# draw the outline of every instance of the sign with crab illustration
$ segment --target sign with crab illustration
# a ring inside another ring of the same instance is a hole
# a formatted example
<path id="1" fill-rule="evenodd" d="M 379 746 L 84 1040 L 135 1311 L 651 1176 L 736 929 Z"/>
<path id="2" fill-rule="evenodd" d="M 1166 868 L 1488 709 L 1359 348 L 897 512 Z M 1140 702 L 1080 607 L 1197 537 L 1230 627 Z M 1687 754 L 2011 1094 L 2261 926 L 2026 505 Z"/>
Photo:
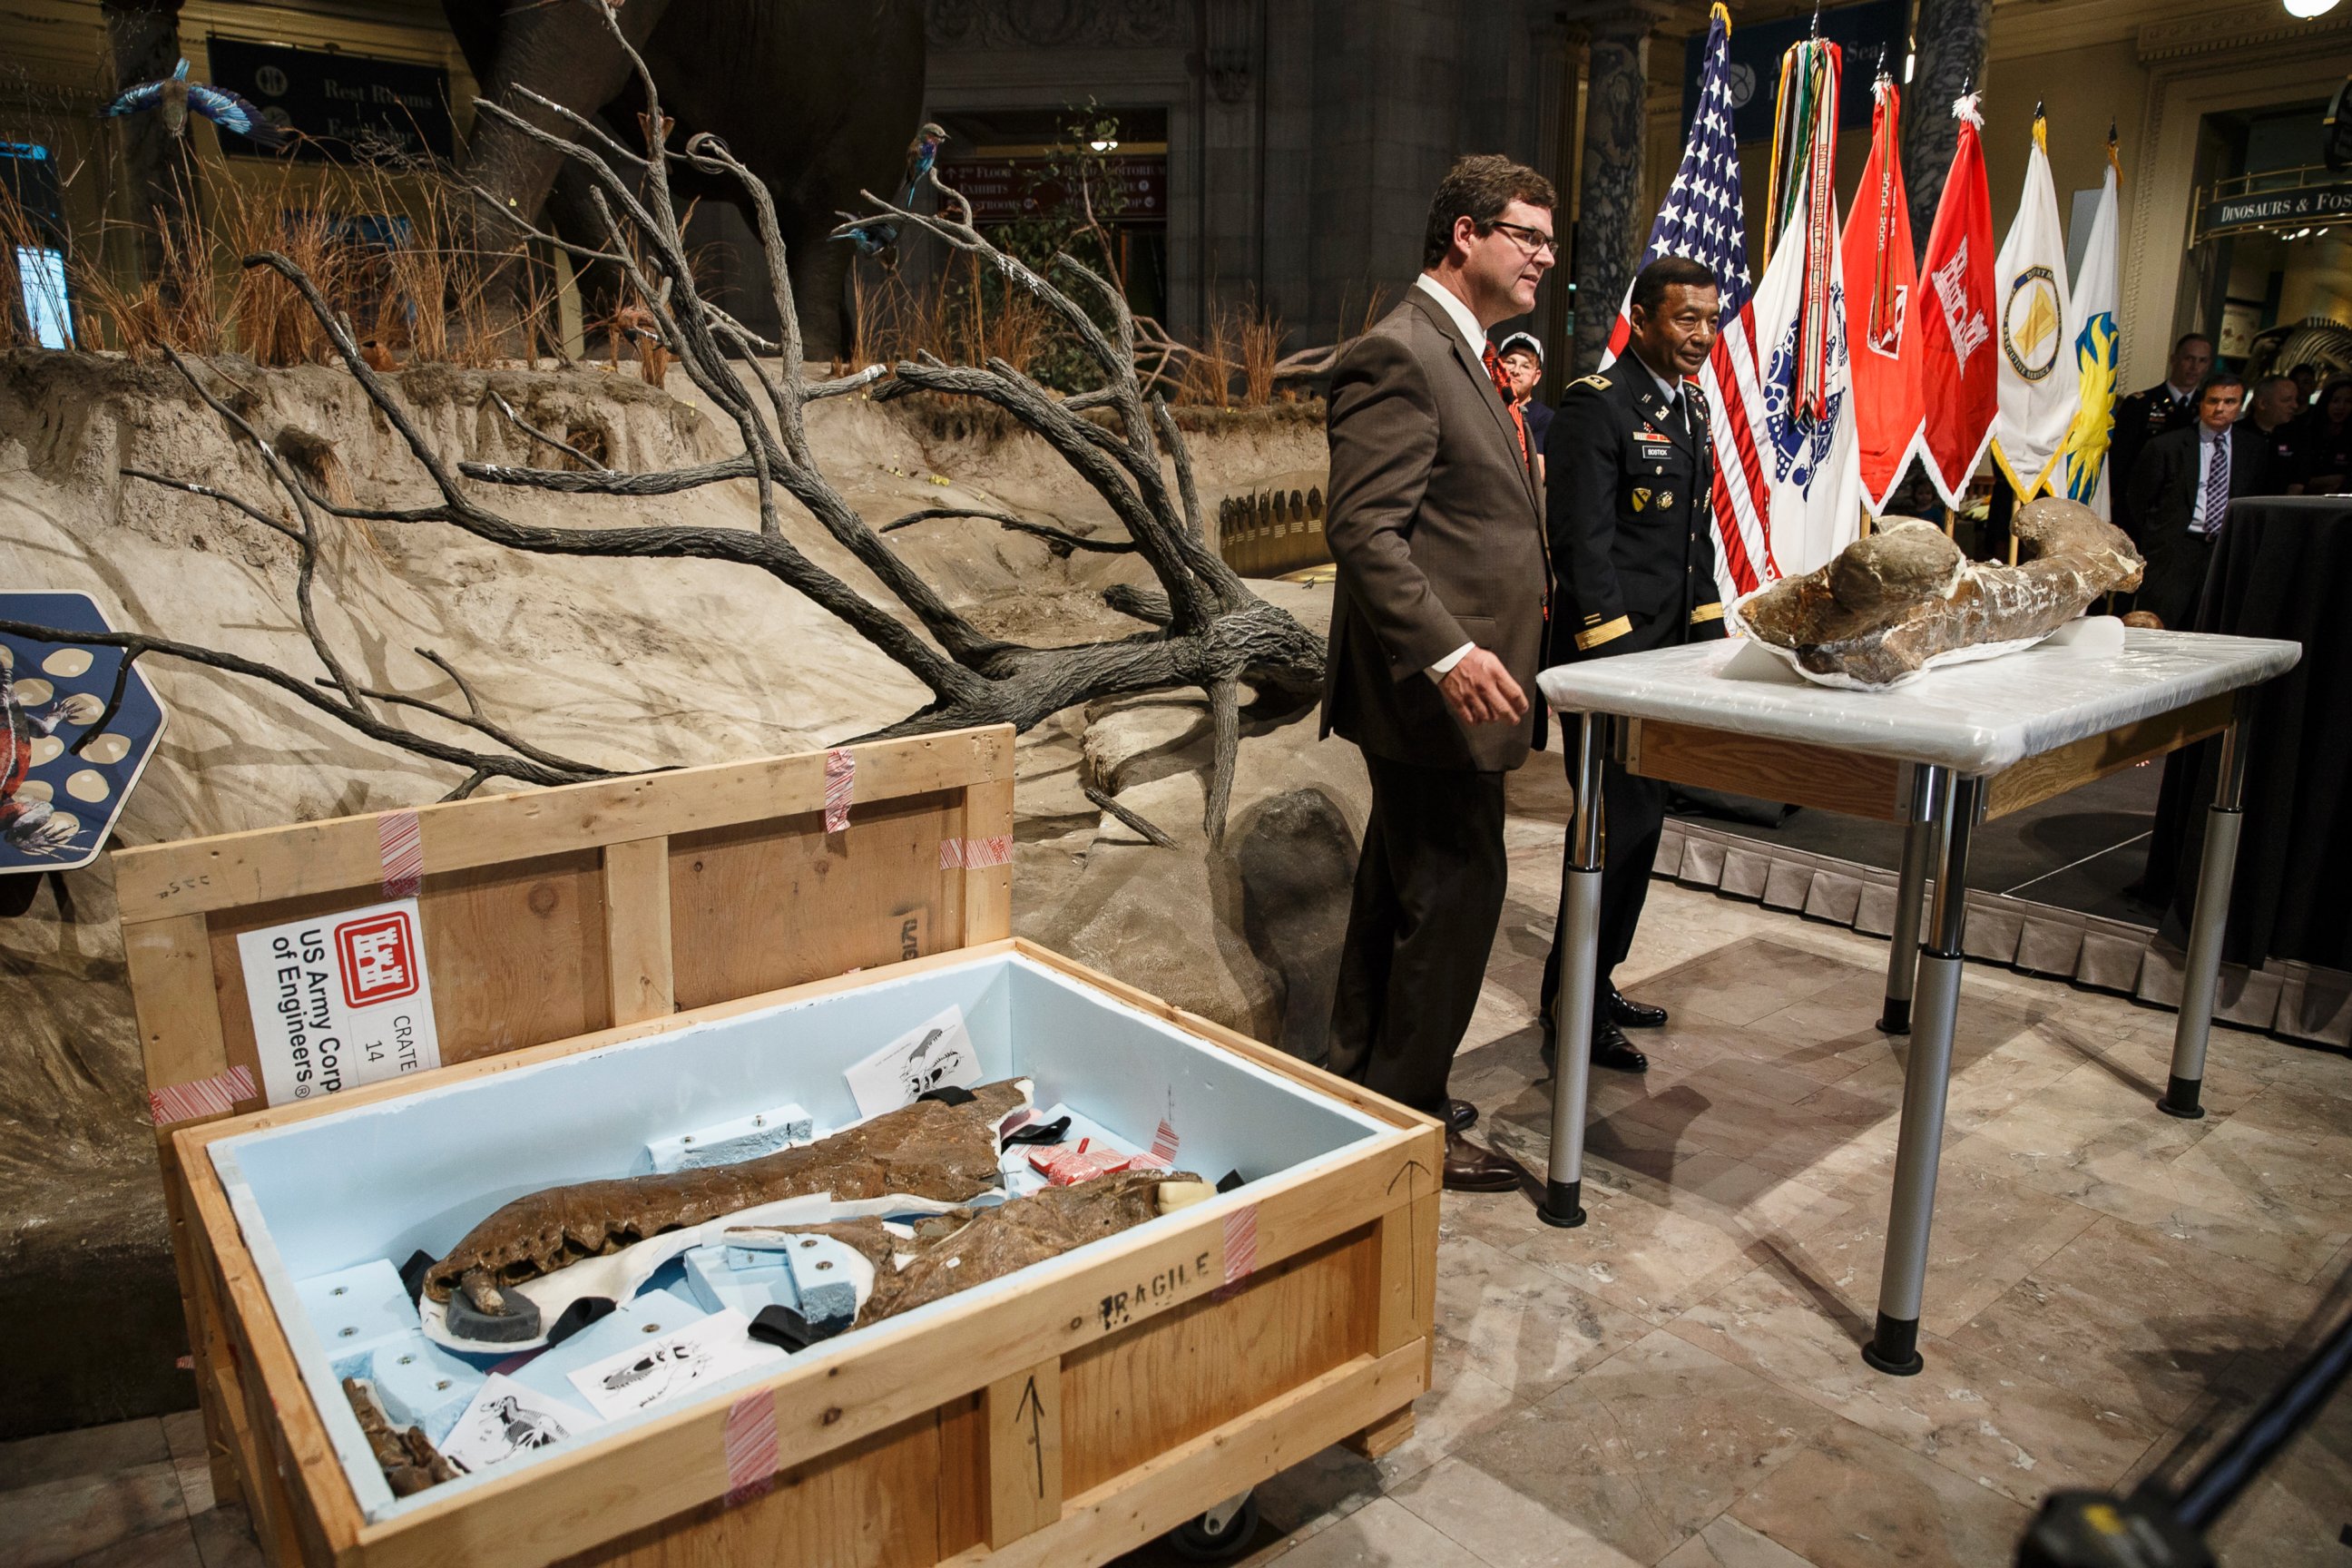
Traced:
<path id="1" fill-rule="evenodd" d="M 100 645 L 42 641 L 0 634 L 0 710 L 5 710 L 5 732 L 0 732 L 0 874 L 75 868 L 90 863 L 104 844 L 157 744 L 167 714 L 136 665 L 122 678 L 122 650 Z M 69 591 L 0 592 L 0 617 L 69 630 L 102 633 L 111 630 L 90 596 Z"/>

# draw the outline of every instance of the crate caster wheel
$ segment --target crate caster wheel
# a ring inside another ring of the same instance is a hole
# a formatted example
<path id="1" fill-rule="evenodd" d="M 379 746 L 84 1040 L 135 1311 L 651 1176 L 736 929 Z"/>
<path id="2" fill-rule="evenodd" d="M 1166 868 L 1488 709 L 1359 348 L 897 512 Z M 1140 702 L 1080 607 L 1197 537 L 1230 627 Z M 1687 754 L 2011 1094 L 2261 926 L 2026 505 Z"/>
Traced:
<path id="1" fill-rule="evenodd" d="M 1260 1513 L 1253 1492 L 1244 1492 L 1170 1531 L 1166 1539 L 1178 1556 L 1191 1562 L 1220 1562 L 1239 1554 L 1255 1537 Z"/>

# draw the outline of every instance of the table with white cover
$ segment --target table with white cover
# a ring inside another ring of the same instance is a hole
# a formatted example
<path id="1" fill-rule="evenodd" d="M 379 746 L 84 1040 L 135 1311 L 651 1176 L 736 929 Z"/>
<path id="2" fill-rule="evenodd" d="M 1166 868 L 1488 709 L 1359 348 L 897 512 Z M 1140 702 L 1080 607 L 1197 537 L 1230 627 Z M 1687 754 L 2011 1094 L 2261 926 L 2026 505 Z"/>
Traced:
<path id="1" fill-rule="evenodd" d="M 1864 1359 L 1881 1371 L 1906 1375 L 1921 1369 L 1916 1342 L 1961 972 L 1968 851 L 1975 826 L 2218 732 L 2225 755 L 2210 816 L 2164 1112 L 2200 1117 L 2199 1102 L 2241 814 L 2249 690 L 2295 664 L 2301 650 L 2294 642 L 2136 629 L 2107 619 L 2078 621 L 2035 648 L 1937 668 L 1893 689 L 1849 691 L 1809 683 L 1766 649 L 1737 638 L 1601 658 L 1544 670 L 1538 685 L 1570 742 L 1575 798 L 1567 847 L 1559 1046 L 1549 1172 L 1539 1215 L 1553 1226 L 1579 1226 L 1604 826 L 1599 784 L 1604 749 L 1637 774 L 1908 825 L 1882 1029 L 1912 1033 L 1877 1322 Z M 1923 893 L 1933 866 L 1934 892 L 1921 930 Z"/>

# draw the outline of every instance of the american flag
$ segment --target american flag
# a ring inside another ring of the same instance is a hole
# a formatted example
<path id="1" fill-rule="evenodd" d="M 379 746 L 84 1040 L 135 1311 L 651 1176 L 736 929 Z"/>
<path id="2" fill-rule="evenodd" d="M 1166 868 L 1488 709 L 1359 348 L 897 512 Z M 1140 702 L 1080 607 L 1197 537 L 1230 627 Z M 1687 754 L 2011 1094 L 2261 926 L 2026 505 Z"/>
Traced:
<path id="1" fill-rule="evenodd" d="M 1686 257 L 1708 266 L 1719 280 L 1723 329 L 1698 379 L 1707 405 L 1716 474 L 1711 500 L 1718 538 L 1718 578 L 1727 595 L 1744 594 L 1780 575 L 1770 550 L 1769 494 L 1754 433 L 1763 426 L 1766 405 L 1752 344 L 1752 279 L 1746 261 L 1744 219 L 1728 60 L 1729 13 L 1718 3 L 1712 10 L 1697 109 L 1681 163 L 1640 260 L 1643 267 L 1664 256 Z M 1622 353 L 1630 336 L 1630 286 L 1611 333 L 1604 366 Z"/>

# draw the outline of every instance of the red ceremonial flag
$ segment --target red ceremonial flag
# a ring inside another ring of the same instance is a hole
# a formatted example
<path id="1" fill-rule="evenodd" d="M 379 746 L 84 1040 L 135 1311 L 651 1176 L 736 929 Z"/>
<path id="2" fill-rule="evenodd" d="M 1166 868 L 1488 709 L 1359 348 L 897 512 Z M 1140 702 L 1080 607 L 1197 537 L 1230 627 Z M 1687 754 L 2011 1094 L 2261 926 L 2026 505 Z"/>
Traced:
<path id="1" fill-rule="evenodd" d="M 1874 517 L 1883 511 L 1888 494 L 1898 482 L 1922 435 L 1924 406 L 1918 372 L 1916 331 L 1906 322 L 1906 311 L 1916 294 L 1916 271 L 1899 153 L 1899 89 L 1883 75 L 1876 81 L 1872 148 L 1841 243 L 1861 476 L 1865 504 Z"/>
<path id="2" fill-rule="evenodd" d="M 1953 112 L 1959 121 L 1958 145 L 1931 233 L 1920 282 L 1925 297 L 1918 316 L 1918 367 L 1925 419 L 1922 456 L 1931 477 L 1948 506 L 1961 507 L 1969 480 L 1989 445 L 1998 402 L 1999 344 L 1995 342 L 1996 300 L 1993 238 L 1976 94 L 1970 93 L 1955 102 Z"/>

